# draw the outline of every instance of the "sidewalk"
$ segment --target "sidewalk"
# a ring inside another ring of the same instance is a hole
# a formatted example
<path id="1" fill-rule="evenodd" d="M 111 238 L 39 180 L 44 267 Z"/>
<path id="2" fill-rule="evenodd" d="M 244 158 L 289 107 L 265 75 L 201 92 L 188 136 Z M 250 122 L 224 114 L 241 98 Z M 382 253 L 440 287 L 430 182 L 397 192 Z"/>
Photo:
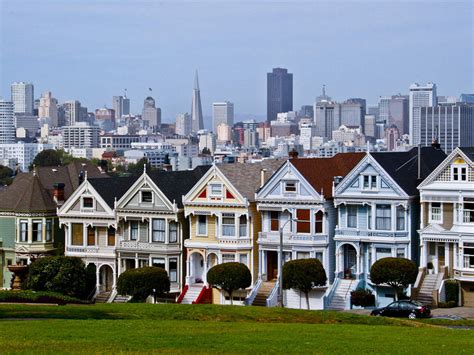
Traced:
<path id="1" fill-rule="evenodd" d="M 457 316 L 467 319 L 474 319 L 474 308 L 470 307 L 457 307 L 453 308 L 437 308 L 430 310 L 433 317 Z M 346 312 L 349 312 L 362 315 L 369 315 L 371 310 L 359 309 L 355 310 L 346 310 Z"/>

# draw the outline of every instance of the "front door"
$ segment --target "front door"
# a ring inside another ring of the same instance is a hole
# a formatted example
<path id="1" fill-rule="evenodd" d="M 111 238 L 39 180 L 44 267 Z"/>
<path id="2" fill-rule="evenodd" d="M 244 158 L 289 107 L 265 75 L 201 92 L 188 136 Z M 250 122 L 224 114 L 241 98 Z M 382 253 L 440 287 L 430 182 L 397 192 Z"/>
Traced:
<path id="1" fill-rule="evenodd" d="M 441 272 L 442 268 L 444 268 L 445 264 L 445 247 L 442 243 L 442 245 L 438 245 L 438 272 Z"/>
<path id="2" fill-rule="evenodd" d="M 278 274 L 278 253 L 275 251 L 268 251 L 266 252 L 267 256 L 267 280 L 270 281 L 277 278 Z"/>

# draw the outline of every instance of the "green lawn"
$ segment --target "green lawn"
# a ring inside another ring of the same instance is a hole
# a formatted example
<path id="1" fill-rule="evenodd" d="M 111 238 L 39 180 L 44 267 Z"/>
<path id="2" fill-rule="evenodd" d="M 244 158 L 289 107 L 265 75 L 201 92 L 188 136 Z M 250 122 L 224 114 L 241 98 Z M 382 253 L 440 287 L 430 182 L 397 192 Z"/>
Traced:
<path id="1" fill-rule="evenodd" d="M 305 311 L 268 308 L 219 306 L 213 305 L 165 305 L 116 304 L 112 305 L 78 306 L 40 306 L 0 305 L 0 353 L 9 352 L 142 352 L 146 351 L 165 352 L 220 352 L 243 353 L 255 352 L 368 353 L 472 353 L 474 348 L 474 331 L 445 328 L 412 321 L 362 316 L 346 313 L 323 311 Z"/>

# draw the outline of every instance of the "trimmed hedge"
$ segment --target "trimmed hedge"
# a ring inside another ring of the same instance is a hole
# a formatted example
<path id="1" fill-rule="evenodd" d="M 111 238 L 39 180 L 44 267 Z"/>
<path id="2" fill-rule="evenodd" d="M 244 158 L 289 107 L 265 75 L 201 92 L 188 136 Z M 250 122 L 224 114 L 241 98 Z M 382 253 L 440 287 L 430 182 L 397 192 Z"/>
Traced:
<path id="1" fill-rule="evenodd" d="M 395 292 L 395 300 L 399 299 L 397 295 L 411 284 L 415 283 L 418 272 L 418 269 L 415 263 L 409 259 L 392 257 L 386 257 L 388 258 L 383 258 L 375 262 L 370 269 L 370 277 L 372 282 L 378 285 L 386 284 L 392 287 Z"/>
<path id="2" fill-rule="evenodd" d="M 167 272 L 163 268 L 151 266 L 153 267 L 146 267 L 127 270 L 120 275 L 117 284 L 117 293 L 123 295 L 132 295 L 132 302 L 144 302 L 148 296 L 153 295 L 153 290 L 155 290 L 155 295 L 159 296 L 170 290 L 170 281 Z"/>
<path id="3" fill-rule="evenodd" d="M 35 260 L 29 267 L 28 276 L 25 285 L 26 289 L 38 291 L 48 291 L 61 293 L 68 296 L 82 298 L 87 297 L 86 280 L 86 271 L 84 263 L 80 258 L 63 256 L 48 256 Z"/>
<path id="4" fill-rule="evenodd" d="M 207 282 L 213 286 L 221 289 L 228 293 L 232 305 L 233 303 L 233 297 L 232 295 L 235 290 L 242 289 L 251 286 L 251 273 L 247 266 L 238 262 L 229 262 L 216 265 L 209 270 L 207 274 Z"/>
<path id="5" fill-rule="evenodd" d="M 85 304 L 90 303 L 76 298 L 63 295 L 59 293 L 53 292 L 39 292 L 28 290 L 15 291 L 0 291 L 0 303 L 40 303 L 55 304 L 64 305 L 69 303 L 76 304 Z"/>
<path id="6" fill-rule="evenodd" d="M 375 306 L 375 296 L 372 292 L 372 291 L 365 289 L 357 289 L 351 292 L 351 301 L 352 305 L 358 306 L 365 307 Z"/>

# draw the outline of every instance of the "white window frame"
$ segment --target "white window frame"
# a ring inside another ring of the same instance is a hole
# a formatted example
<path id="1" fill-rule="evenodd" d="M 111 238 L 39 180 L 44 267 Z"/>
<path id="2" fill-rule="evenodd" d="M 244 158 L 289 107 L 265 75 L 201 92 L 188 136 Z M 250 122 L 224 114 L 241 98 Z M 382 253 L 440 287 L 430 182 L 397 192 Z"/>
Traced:
<path id="1" fill-rule="evenodd" d="M 45 242 L 53 242 L 54 238 L 54 226 L 53 219 L 46 219 L 45 224 Z M 48 232 L 48 225 L 50 226 L 50 230 Z"/>
<path id="2" fill-rule="evenodd" d="M 81 199 L 81 210 L 87 210 L 85 211 L 95 210 L 95 200 L 92 196 L 86 195 L 88 196 L 82 196 Z M 92 207 L 85 207 L 84 205 L 84 201 L 87 197 L 88 200 L 90 198 L 92 201 Z"/>
<path id="3" fill-rule="evenodd" d="M 40 243 L 44 242 L 43 237 L 43 221 L 41 220 L 33 220 L 32 223 L 32 242 L 35 243 Z M 39 240 L 34 240 L 34 235 L 35 227 L 34 229 L 35 223 L 38 227 L 37 232 L 37 239 Z"/>
<path id="4" fill-rule="evenodd" d="M 236 237 L 236 219 L 235 214 L 231 213 L 233 214 L 224 214 L 222 215 L 221 224 L 221 235 L 224 237 Z M 224 231 L 226 230 L 225 227 L 229 227 L 229 229 L 230 231 L 233 227 L 233 233 L 229 234 L 225 234 Z M 233 221 L 233 223 L 232 224 L 228 223 L 229 224 L 224 224 L 224 219 L 232 219 Z"/>
<path id="5" fill-rule="evenodd" d="M 178 222 L 174 221 L 170 221 L 168 225 L 168 242 L 171 243 L 178 243 L 179 235 L 179 226 Z M 176 232 L 175 240 L 172 240 L 171 236 L 173 231 L 175 234 Z M 175 230 L 173 230 L 171 226 L 174 226 Z"/>
<path id="6" fill-rule="evenodd" d="M 469 180 L 468 173 L 469 175 L 469 169 L 467 164 L 453 164 L 451 167 L 451 181 L 460 182 L 468 182 Z M 465 169 L 465 173 L 464 175 L 465 179 L 462 179 L 463 174 L 462 173 L 462 169 Z M 456 175 L 458 177 L 455 179 Z M 456 169 L 456 174 L 455 172 Z"/>
<path id="7" fill-rule="evenodd" d="M 140 225 L 139 221 L 130 221 L 129 230 L 129 240 L 132 241 L 138 241 L 140 238 Z M 136 239 L 132 239 L 132 224 L 133 224 L 136 223 L 137 227 L 137 232 Z"/>
<path id="8" fill-rule="evenodd" d="M 430 202 L 429 207 L 429 223 L 442 224 L 443 222 L 443 203 L 441 202 Z M 440 208 L 439 219 L 434 219 L 433 216 L 433 203 L 439 203 L 440 205 L 439 210 Z"/>
<path id="9" fill-rule="evenodd" d="M 379 190 L 379 188 L 378 175 L 370 174 L 362 174 L 362 178 L 361 189 L 364 191 L 375 191 Z M 366 177 L 368 180 L 368 187 L 365 187 L 365 181 Z M 374 181 L 375 183 L 375 187 L 372 187 L 373 183 Z"/>
<path id="10" fill-rule="evenodd" d="M 140 193 L 140 203 L 143 204 L 153 204 L 154 202 L 154 195 L 152 190 L 141 190 Z M 148 192 L 151 193 L 151 201 L 144 201 L 143 198 L 143 194 L 144 192 Z"/>
<path id="11" fill-rule="evenodd" d="M 167 220 L 164 218 L 152 218 L 151 223 L 151 239 L 152 243 L 165 243 L 166 241 L 166 226 Z M 155 230 L 155 221 L 159 227 L 160 223 L 163 227 L 163 229 L 160 229 L 156 228 Z M 155 232 L 157 237 L 162 237 L 162 239 L 155 238 Z"/>
<path id="12" fill-rule="evenodd" d="M 207 236 L 208 232 L 208 216 L 206 215 L 197 215 L 196 218 L 196 235 L 199 236 Z M 205 233 L 200 233 L 200 224 L 199 219 L 201 216 L 205 218 Z"/>
<path id="13" fill-rule="evenodd" d="M 170 281 L 170 282 L 174 283 L 178 282 L 178 270 L 179 266 L 178 257 L 172 257 L 168 258 L 168 273 Z M 174 278 L 172 275 L 172 271 L 170 267 L 170 263 L 173 261 L 177 262 L 176 263 L 176 268 L 174 271 Z"/>
<path id="14" fill-rule="evenodd" d="M 28 235 L 29 225 L 28 220 L 20 220 L 19 225 L 19 242 L 22 243 L 27 243 L 28 241 Z M 22 236 L 23 232 L 22 225 L 26 225 L 26 229 L 24 230 L 25 234 L 25 240 L 22 240 Z"/>
<path id="15" fill-rule="evenodd" d="M 346 224 L 347 228 L 356 229 L 358 228 L 358 206 L 356 205 L 347 205 L 346 208 Z M 351 209 L 355 209 L 356 213 L 355 214 L 355 226 L 349 226 L 349 210 Z"/>
<path id="16" fill-rule="evenodd" d="M 221 183 L 209 183 L 209 196 L 212 198 L 222 198 L 223 196 L 223 184 Z M 215 192 L 213 191 L 214 187 L 219 187 L 219 192 Z"/>
<path id="17" fill-rule="evenodd" d="M 289 194 L 296 194 L 297 192 L 297 181 L 284 181 L 284 193 Z M 288 191 L 287 187 L 288 188 L 289 184 L 290 185 L 294 186 L 294 191 Z"/>
<path id="18" fill-rule="evenodd" d="M 395 211 L 395 227 L 396 231 L 405 231 L 406 229 L 407 214 L 405 208 L 402 206 L 396 206 Z M 399 217 L 398 213 L 401 212 L 402 214 L 403 222 L 403 226 L 400 230 L 398 227 L 399 227 L 398 224 Z"/>

